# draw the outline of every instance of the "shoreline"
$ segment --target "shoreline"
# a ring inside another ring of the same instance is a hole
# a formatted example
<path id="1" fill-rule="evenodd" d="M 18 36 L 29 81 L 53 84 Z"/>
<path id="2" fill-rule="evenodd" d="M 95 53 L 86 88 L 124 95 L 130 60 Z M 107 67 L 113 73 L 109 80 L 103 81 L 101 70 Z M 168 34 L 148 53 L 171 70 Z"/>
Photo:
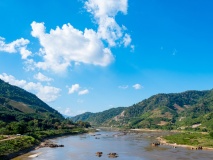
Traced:
<path id="1" fill-rule="evenodd" d="M 183 144 L 169 143 L 164 139 L 162 137 L 158 137 L 156 138 L 160 143 L 160 145 L 165 145 L 169 146 L 178 147 L 187 148 L 192 150 L 195 149 L 195 151 L 197 147 L 198 149 L 198 146 L 186 145 Z M 202 150 L 209 150 L 213 151 L 213 148 L 209 147 L 202 147 Z"/>
<path id="2" fill-rule="evenodd" d="M 184 131 L 174 130 L 168 130 L 154 129 L 150 129 L 144 128 L 146 129 L 130 129 L 130 131 L 137 131 L 141 132 L 139 131 L 144 132 L 142 131 L 151 132 L 165 132 L 176 133 L 180 133 Z"/>
<path id="3" fill-rule="evenodd" d="M 70 136 L 80 134 L 85 134 L 83 133 L 63 133 L 63 134 L 48 136 L 50 137 L 46 137 L 41 140 L 40 140 L 38 144 L 35 144 L 25 149 L 12 153 L 8 154 L 9 155 L 4 155 L 0 156 L 0 159 L 3 160 L 10 160 L 25 154 L 34 150 L 36 150 L 42 146 L 40 145 L 46 141 L 50 141 L 52 139 L 65 136 Z M 86 131 L 85 133 L 87 133 Z"/>
<path id="4" fill-rule="evenodd" d="M 171 143 L 167 142 L 164 138 L 160 137 L 155 138 L 160 142 L 161 145 L 173 146 L 174 147 L 179 147 L 191 149 L 195 149 L 195 151 L 197 147 L 198 149 L 198 146 L 187 145 L 181 144 Z M 145 132 L 165 132 L 176 133 L 180 133 L 184 131 L 172 130 L 169 131 L 165 130 L 149 129 L 130 129 L 130 131 Z M 202 147 L 202 150 L 206 150 L 213 151 L 213 148 L 209 147 Z"/>
<path id="5" fill-rule="evenodd" d="M 47 141 L 51 141 L 51 139 L 52 139 L 65 136 L 70 136 L 78 134 L 85 134 L 83 133 L 77 133 L 75 134 L 64 134 L 56 135 L 44 138 L 39 143 L 32 146 L 23 150 L 3 156 L 0 156 L 0 159 L 4 160 L 8 160 L 13 159 L 22 155 L 26 154 L 31 151 L 36 150 L 42 147 L 42 143 L 45 143 Z M 186 148 L 191 150 L 192 148 L 195 149 L 197 148 L 197 146 L 187 145 L 173 143 L 169 143 L 164 139 L 161 137 L 156 137 L 156 139 L 160 142 L 160 146 L 161 145 L 173 146 L 174 148 L 179 147 Z M 131 131 L 136 132 L 157 132 L 155 133 L 162 132 L 179 133 L 183 131 L 171 130 L 170 131 L 164 130 L 146 129 L 129 129 L 130 133 Z M 213 151 L 213 148 L 209 147 L 202 147 L 203 150 Z M 113 128 L 112 130 L 114 130 Z M 88 131 L 87 133 L 89 133 Z"/>

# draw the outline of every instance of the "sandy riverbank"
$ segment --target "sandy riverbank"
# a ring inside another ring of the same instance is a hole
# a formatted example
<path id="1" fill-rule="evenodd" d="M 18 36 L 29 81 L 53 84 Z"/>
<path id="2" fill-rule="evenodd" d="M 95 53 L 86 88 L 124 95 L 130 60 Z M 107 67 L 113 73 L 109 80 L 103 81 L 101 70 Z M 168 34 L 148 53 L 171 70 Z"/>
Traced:
<path id="1" fill-rule="evenodd" d="M 171 131 L 157 129 L 148 129 L 144 128 L 146 129 L 130 129 L 130 131 L 140 131 L 138 132 L 142 131 L 141 132 L 145 131 L 150 132 L 167 132 L 178 133 L 183 131 L 175 130 L 169 130 Z"/>
<path id="2" fill-rule="evenodd" d="M 171 146 L 175 148 L 177 147 L 181 147 L 189 149 L 195 149 L 199 146 L 186 145 L 173 143 L 169 143 L 164 139 L 162 137 L 158 137 L 156 138 L 160 143 L 162 145 L 166 145 Z M 130 131 L 145 132 L 165 132 L 165 130 L 161 130 L 149 129 L 130 129 Z M 202 147 L 203 150 L 209 150 L 213 151 L 213 148 L 209 147 Z M 183 131 L 174 130 L 169 131 L 167 132 L 174 133 L 179 133 Z"/>

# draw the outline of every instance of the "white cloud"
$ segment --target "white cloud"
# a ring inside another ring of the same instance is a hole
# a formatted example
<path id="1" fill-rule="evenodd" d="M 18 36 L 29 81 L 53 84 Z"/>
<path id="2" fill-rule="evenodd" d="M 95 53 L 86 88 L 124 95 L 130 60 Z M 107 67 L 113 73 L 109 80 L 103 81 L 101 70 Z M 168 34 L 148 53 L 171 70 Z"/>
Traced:
<path id="1" fill-rule="evenodd" d="M 57 27 L 55 30 L 51 29 L 49 33 L 45 33 L 45 28 L 44 23 L 38 23 L 34 22 L 31 24 L 32 28 L 32 33 L 31 31 L 32 36 L 38 38 L 41 46 L 42 46 L 42 54 L 43 61 L 33 62 L 36 67 L 41 69 L 46 70 L 50 69 L 56 72 L 62 72 L 66 70 L 72 64 L 70 63 L 74 62 L 97 65 L 102 66 L 106 66 L 112 62 L 114 58 L 109 48 L 105 48 L 103 43 L 98 37 L 96 32 L 91 29 L 85 29 L 84 32 L 74 28 L 71 24 L 64 24 L 61 28 Z"/>
<path id="2" fill-rule="evenodd" d="M 132 86 L 134 89 L 138 90 L 143 88 L 140 84 L 136 84 Z"/>
<path id="3" fill-rule="evenodd" d="M 53 79 L 46 76 L 39 72 L 38 74 L 34 75 L 34 77 L 36 80 L 44 82 L 44 81 L 48 82 L 53 81 Z"/>
<path id="4" fill-rule="evenodd" d="M 85 5 L 89 13 L 90 11 L 96 17 L 102 17 L 107 15 L 108 16 L 113 17 L 119 12 L 121 12 L 125 14 L 127 13 L 127 9 L 128 5 L 127 4 L 127 0 L 95 0 L 89 0 L 85 2 Z"/>
<path id="5" fill-rule="evenodd" d="M 122 89 L 126 89 L 130 86 L 126 85 L 121 85 L 123 86 L 118 86 L 118 88 Z"/>
<path id="6" fill-rule="evenodd" d="M 119 26 L 116 21 L 115 17 L 119 11 L 120 12 L 124 14 L 127 14 L 128 4 L 128 0 L 89 0 L 85 2 L 85 7 L 89 13 L 90 12 L 93 15 L 96 22 L 99 25 L 97 33 L 100 38 L 107 41 L 108 42 L 110 46 L 115 46 L 121 43 L 124 43 L 124 47 L 125 46 L 129 45 L 131 41 L 130 36 L 129 38 L 125 36 L 124 37 L 124 32 L 126 29 L 126 27 L 122 25 L 123 26 Z"/>
<path id="7" fill-rule="evenodd" d="M 0 51 L 6 52 L 9 53 L 15 53 L 20 52 L 20 53 L 22 57 L 22 59 L 28 59 L 26 58 L 32 54 L 32 52 L 26 49 L 28 44 L 29 44 L 30 41 L 26 39 L 23 38 L 19 39 L 16 40 L 12 42 L 7 44 L 6 42 L 5 44 L 5 38 L 1 37 L 0 38 Z"/>
<path id="8" fill-rule="evenodd" d="M 80 95 L 84 95 L 89 93 L 89 90 L 87 89 L 83 90 L 82 90 L 77 93 Z"/>
<path id="9" fill-rule="evenodd" d="M 70 94 L 74 94 L 73 93 L 78 91 L 80 89 L 80 85 L 79 84 L 75 84 L 71 86 L 71 89 L 70 87 L 68 93 Z"/>
<path id="10" fill-rule="evenodd" d="M 46 31 L 44 23 L 31 22 L 31 26 L 32 28 L 31 35 L 39 40 L 40 46 L 37 53 L 34 53 L 31 59 L 28 57 L 32 55 L 31 51 L 27 50 L 27 46 L 30 42 L 29 40 L 22 38 L 16 40 L 10 43 L 6 44 L 4 38 L 0 37 L 0 51 L 15 53 L 19 52 L 24 60 L 25 68 L 27 71 L 36 69 L 49 70 L 53 71 L 57 73 L 65 72 L 70 66 L 75 65 L 86 64 L 90 64 L 98 66 L 106 66 L 114 61 L 114 57 L 111 51 L 111 47 L 124 45 L 125 47 L 130 46 L 132 50 L 131 39 L 130 35 L 126 33 L 127 29 L 124 25 L 120 25 L 116 22 L 115 17 L 119 12 L 127 15 L 128 4 L 128 0 L 87 0 L 84 4 L 84 6 L 89 13 L 91 13 L 95 20 L 98 25 L 97 29 L 88 29 L 86 28 L 82 31 L 73 27 L 71 24 L 65 24 L 61 27 L 56 26 L 56 29 L 51 29 L 50 31 Z"/>
<path id="11" fill-rule="evenodd" d="M 73 113 L 70 108 L 66 108 L 64 112 L 64 115 L 71 116 L 73 115 Z"/>
<path id="12" fill-rule="evenodd" d="M 4 80 L 6 82 L 10 83 L 12 85 L 18 86 L 22 88 L 26 85 L 27 82 L 24 80 L 16 80 L 14 76 L 10 75 L 8 75 L 5 73 L 1 74 L 0 75 L 0 79 Z"/>
<path id="13" fill-rule="evenodd" d="M 73 85 L 69 88 L 68 89 L 68 94 L 72 94 L 76 92 L 78 92 L 78 95 L 84 95 L 89 93 L 89 90 L 88 89 L 80 90 L 80 88 L 81 88 L 79 84 L 75 84 Z"/>
<path id="14" fill-rule="evenodd" d="M 61 107 L 57 107 L 58 111 L 62 114 L 68 116 L 75 116 L 86 112 L 86 110 L 80 110 L 74 111 L 69 107 L 68 107 L 64 109 Z"/>
<path id="15" fill-rule="evenodd" d="M 35 93 L 37 97 L 38 97 L 42 100 L 46 102 L 51 102 L 56 100 L 60 95 L 60 89 L 52 86 L 44 86 L 40 83 L 28 82 L 24 80 L 17 80 L 14 76 L 10 75 L 8 75 L 5 73 L 1 74 L 0 75 L 0 79 L 1 79 L 11 84 L 12 85 L 14 85 L 24 89 L 30 92 L 31 92 Z"/>
<path id="16" fill-rule="evenodd" d="M 38 87 L 38 89 L 34 88 L 33 89 L 38 92 L 37 93 L 36 95 L 40 98 L 46 102 L 51 102 L 56 100 L 60 95 L 59 92 L 60 94 L 61 89 L 55 87 L 49 86 L 43 86 L 39 83 L 37 83 L 36 87 Z"/>
<path id="17" fill-rule="evenodd" d="M 131 38 L 129 34 L 125 34 L 123 41 L 125 47 L 127 47 L 131 42 Z"/>

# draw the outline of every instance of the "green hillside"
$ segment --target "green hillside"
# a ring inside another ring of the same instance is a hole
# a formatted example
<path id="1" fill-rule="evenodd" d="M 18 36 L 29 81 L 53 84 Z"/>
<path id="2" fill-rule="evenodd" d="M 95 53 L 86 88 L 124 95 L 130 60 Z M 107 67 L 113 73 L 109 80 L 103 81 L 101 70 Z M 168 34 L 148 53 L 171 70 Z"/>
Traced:
<path id="1" fill-rule="evenodd" d="M 50 107 L 33 94 L 26 91 L 18 87 L 9 84 L 1 80 L 0 81 L 0 120 L 4 122 L 21 121 L 21 120 L 28 121 L 35 119 L 45 119 L 52 118 L 63 119 L 63 116 L 57 111 Z"/>
<path id="2" fill-rule="evenodd" d="M 112 126 L 130 128 L 141 128 L 164 129 L 182 129 L 206 131 L 213 130 L 213 90 L 208 90 L 206 91 L 188 91 L 180 93 L 162 94 L 158 94 L 151 97 L 129 107 L 120 109 L 119 112 L 114 112 L 113 116 L 111 115 L 107 115 L 111 112 L 106 111 L 98 113 L 91 113 L 85 119 L 81 119 L 81 117 L 85 117 L 84 113 L 81 115 L 78 120 L 85 120 L 90 122 L 93 124 L 97 124 L 107 126 Z M 103 119 L 107 116 L 106 120 Z"/>
<path id="3" fill-rule="evenodd" d="M 117 107 L 119 108 L 112 108 L 108 110 L 101 112 L 95 113 L 87 112 L 71 118 L 74 122 L 81 121 L 87 121 L 91 123 L 93 125 L 99 125 L 108 124 L 110 120 L 114 118 L 116 116 L 122 113 L 122 111 L 126 108 L 122 107 Z"/>

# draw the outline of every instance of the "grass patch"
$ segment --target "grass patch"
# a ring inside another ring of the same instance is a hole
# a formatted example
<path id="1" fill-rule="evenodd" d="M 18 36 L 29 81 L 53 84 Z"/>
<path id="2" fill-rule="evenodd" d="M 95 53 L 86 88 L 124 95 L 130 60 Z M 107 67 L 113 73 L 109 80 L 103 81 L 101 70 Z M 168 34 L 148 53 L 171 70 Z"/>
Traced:
<path id="1" fill-rule="evenodd" d="M 38 139 L 37 141 L 35 138 L 28 136 L 21 136 L 19 137 L 18 137 L 14 139 L 3 141 L 0 143 L 0 156 L 5 155 L 12 153 L 17 152 L 24 149 L 31 147 L 37 143 L 38 143 Z"/>
<path id="2" fill-rule="evenodd" d="M 182 145 L 187 145 L 198 146 L 209 147 L 213 148 L 213 138 L 208 134 L 197 133 L 191 132 L 185 132 L 183 133 L 179 133 L 171 135 L 170 135 L 163 137 L 163 138 L 167 140 L 168 143 L 174 143 Z"/>

